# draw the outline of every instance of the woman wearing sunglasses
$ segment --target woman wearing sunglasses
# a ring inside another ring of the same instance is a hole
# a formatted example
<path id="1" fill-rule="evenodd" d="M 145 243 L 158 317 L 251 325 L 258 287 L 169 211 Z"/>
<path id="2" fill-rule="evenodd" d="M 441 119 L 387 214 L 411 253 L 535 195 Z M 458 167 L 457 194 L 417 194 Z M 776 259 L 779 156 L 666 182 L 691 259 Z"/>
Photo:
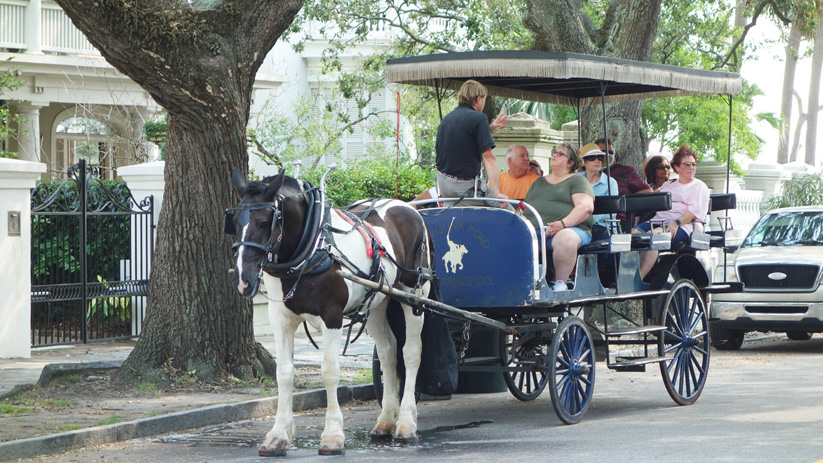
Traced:
<path id="1" fill-rule="evenodd" d="M 554 269 L 554 282 L 550 285 L 554 291 L 568 291 L 567 281 L 576 264 L 578 247 L 591 243 L 592 216 L 594 192 L 586 180 L 574 173 L 581 167 L 582 162 L 576 148 L 569 144 L 565 143 L 556 147 L 550 160 L 550 170 L 549 174 L 534 181 L 526 194 L 525 201 L 535 208 L 544 222 L 546 250 L 551 250 Z M 532 218 L 535 228 L 539 229 L 536 218 Z"/>
<path id="2" fill-rule="evenodd" d="M 615 179 L 608 176 L 602 170 L 614 161 L 614 156 L 603 152 L 594 142 L 583 146 L 581 150 L 581 156 L 583 160 L 583 169 L 577 175 L 585 176 L 594 191 L 595 196 L 601 196 L 618 195 L 618 185 Z M 606 220 L 615 217 L 610 217 L 610 214 L 598 214 L 593 216 L 594 224 L 592 228 L 592 237 L 608 235 Z"/>
<path id="3" fill-rule="evenodd" d="M 705 221 L 708 212 L 710 193 L 708 187 L 700 180 L 695 178 L 695 174 L 698 163 L 696 156 L 687 146 L 681 146 L 672 158 L 671 164 L 679 177 L 662 185 L 658 191 L 663 192 L 670 192 L 672 200 L 671 210 L 658 212 L 652 220 L 663 219 L 663 229 L 671 234 L 673 244 L 687 239 L 695 229 L 699 231 L 704 230 L 701 222 Z M 644 278 L 654 265 L 658 256 L 658 251 L 643 251 L 640 257 L 640 276 Z M 635 227 L 634 232 L 648 232 L 651 228 L 650 222 L 643 222 Z M 663 232 L 658 227 L 655 232 Z"/>
<path id="4" fill-rule="evenodd" d="M 645 181 L 652 186 L 653 191 L 657 192 L 663 184 L 669 181 L 671 166 L 668 160 L 664 156 L 656 155 L 649 158 L 644 168 Z"/>

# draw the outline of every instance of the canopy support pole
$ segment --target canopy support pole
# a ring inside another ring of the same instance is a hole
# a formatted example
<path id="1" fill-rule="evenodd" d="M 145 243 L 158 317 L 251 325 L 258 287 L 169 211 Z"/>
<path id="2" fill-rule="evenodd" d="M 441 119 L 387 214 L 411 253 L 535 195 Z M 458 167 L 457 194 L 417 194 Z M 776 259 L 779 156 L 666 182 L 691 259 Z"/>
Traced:
<path id="1" fill-rule="evenodd" d="M 609 178 L 611 178 L 610 167 L 611 163 L 608 162 L 609 156 L 608 152 L 609 150 L 609 144 L 611 141 L 608 136 L 607 124 L 606 117 L 605 98 L 606 92 L 606 83 L 601 81 L 600 86 L 600 90 L 602 114 L 605 145 L 605 150 L 606 154 L 605 161 L 607 164 L 606 169 L 606 173 Z M 610 197 L 612 194 L 610 186 L 611 182 L 606 182 L 607 186 L 607 193 Z M 616 153 L 614 156 L 616 157 Z"/>
<path id="2" fill-rule="evenodd" d="M 730 180 L 731 154 L 732 148 L 732 138 L 733 104 L 733 96 L 729 95 L 729 122 L 728 143 L 727 162 L 726 183 L 725 193 L 729 194 Z"/>

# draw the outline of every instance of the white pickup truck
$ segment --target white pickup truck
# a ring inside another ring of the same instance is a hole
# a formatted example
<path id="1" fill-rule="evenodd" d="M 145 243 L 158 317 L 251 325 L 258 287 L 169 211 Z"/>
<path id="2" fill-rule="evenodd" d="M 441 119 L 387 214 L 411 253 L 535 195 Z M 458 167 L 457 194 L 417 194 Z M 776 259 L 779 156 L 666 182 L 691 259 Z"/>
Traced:
<path id="1" fill-rule="evenodd" d="M 741 347 L 745 333 L 750 331 L 783 332 L 792 340 L 807 340 L 816 332 L 823 332 L 823 287 L 820 282 L 823 265 L 823 205 L 777 209 L 764 214 L 753 227 L 737 251 L 729 256 L 725 266 L 721 265 L 716 268 L 715 281 L 739 281 L 745 285 L 742 293 L 713 294 L 710 315 L 711 337 L 716 349 L 735 350 Z"/>

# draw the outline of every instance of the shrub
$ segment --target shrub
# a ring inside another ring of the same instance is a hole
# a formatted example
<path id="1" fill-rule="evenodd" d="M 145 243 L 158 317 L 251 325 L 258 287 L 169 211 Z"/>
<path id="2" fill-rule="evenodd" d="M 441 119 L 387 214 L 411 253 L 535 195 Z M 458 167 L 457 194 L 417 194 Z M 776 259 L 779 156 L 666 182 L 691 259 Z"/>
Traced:
<path id="1" fill-rule="evenodd" d="M 794 173 L 790 181 L 783 182 L 781 193 L 772 197 L 764 203 L 763 210 L 766 211 L 778 208 L 817 205 L 823 205 L 823 172 L 816 173 Z"/>
<path id="2" fill-rule="evenodd" d="M 326 180 L 326 188 L 327 196 L 332 199 L 334 206 L 340 207 L 361 199 L 378 198 L 396 198 L 405 201 L 411 200 L 424 191 L 432 186 L 434 182 L 434 174 L 432 170 L 421 167 L 402 159 L 397 163 L 394 158 L 388 157 L 370 158 L 361 160 L 330 172 Z M 326 167 L 313 169 L 306 173 L 305 179 L 318 185 Z"/>

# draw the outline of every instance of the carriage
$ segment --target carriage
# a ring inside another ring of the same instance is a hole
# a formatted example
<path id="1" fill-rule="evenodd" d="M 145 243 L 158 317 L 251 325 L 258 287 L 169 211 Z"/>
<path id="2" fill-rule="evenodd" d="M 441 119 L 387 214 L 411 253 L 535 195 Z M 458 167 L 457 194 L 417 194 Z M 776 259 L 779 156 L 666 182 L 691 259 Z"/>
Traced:
<path id="1" fill-rule="evenodd" d="M 668 233 L 632 234 L 615 219 L 609 222 L 610 235 L 579 249 L 571 291 L 555 292 L 547 284 L 550 257 L 541 243 L 545 233 L 535 208 L 512 200 L 513 211 L 495 207 L 456 207 L 462 198 L 432 198 L 434 207 L 418 211 L 398 200 L 366 200 L 343 209 L 333 209 L 324 196 L 324 182 L 317 186 L 284 173 L 251 183 L 235 168 L 231 179 L 242 203 L 226 210 L 225 231 L 236 237 L 232 283 L 242 296 L 254 297 L 264 279 L 275 338 L 280 398 L 274 425 L 257 451 L 263 456 L 284 456 L 292 444 L 295 427 L 292 409 L 294 331 L 305 321 L 322 330 L 324 349 L 323 374 L 328 400 L 326 423 L 317 452 L 326 456 L 344 453 L 343 419 L 336 393 L 339 376 L 338 356 L 344 317 L 364 320 L 376 346 L 374 377 L 382 407 L 371 437 L 407 442 L 417 439 L 416 383 L 402 379 L 418 377 L 424 320 L 448 320 L 442 339 L 453 341 L 448 348 L 422 357 L 455 358 L 459 371 L 501 377 L 516 399 L 534 400 L 548 387 L 556 415 L 566 424 L 579 423 L 591 404 L 595 381 L 595 362 L 602 359 L 611 370 L 634 372 L 658 364 L 668 393 L 680 406 L 696 402 L 706 383 L 711 350 L 707 299 L 711 293 L 740 291 L 740 284 L 712 281 L 710 253 L 732 251 L 742 239 L 723 212 L 714 231 L 694 232 L 687 241 L 673 247 Z M 482 82 L 493 95 L 576 106 L 599 102 L 605 118 L 605 103 L 653 97 L 702 94 L 726 95 L 730 104 L 741 86 L 738 75 L 575 54 L 525 51 L 436 54 L 388 61 L 386 73 L 388 82 L 435 87 L 438 95 L 470 78 Z M 672 208 L 668 192 L 594 198 L 594 214 L 624 214 L 629 218 Z M 645 281 L 639 275 L 640 252 L 658 250 L 661 256 Z M 727 211 L 736 207 L 733 193 L 712 194 L 710 211 Z M 405 328 L 397 330 L 390 319 L 389 300 L 399 303 Z"/>
<path id="2" fill-rule="evenodd" d="M 667 392 L 678 405 L 694 404 L 705 386 L 710 361 L 709 294 L 740 291 L 739 284 L 713 281 L 711 260 L 738 246 L 743 236 L 732 226 L 727 210 L 735 208 L 735 194 L 721 193 L 711 194 L 710 211 L 718 220 L 703 232 L 695 231 L 686 242 L 673 247 L 668 233 L 631 234 L 623 222 L 609 221 L 609 236 L 579 249 L 571 291 L 554 293 L 547 284 L 548 256 L 539 242 L 545 231 L 534 227 L 527 217 L 539 215 L 530 205 L 511 200 L 513 211 L 495 207 L 457 207 L 460 198 L 444 198 L 421 201 L 433 207 L 420 210 L 434 243 L 434 267 L 440 294 L 426 299 L 346 274 L 349 279 L 447 318 L 455 341 L 460 373 L 501 374 L 508 390 L 519 400 L 534 400 L 548 387 L 555 413 L 566 425 L 579 422 L 591 404 L 595 381 L 595 361 L 604 360 L 608 369 L 629 372 L 645 371 L 646 367 L 658 364 Z M 388 60 L 386 72 L 388 82 L 434 87 L 439 92 L 457 89 L 467 78 L 482 82 L 492 95 L 573 106 L 580 115 L 581 106 L 600 103 L 605 119 L 605 103 L 647 98 L 702 94 L 725 95 L 731 108 L 732 96 L 741 90 L 738 74 L 697 70 L 617 59 L 574 54 L 527 51 L 496 51 L 442 54 Z M 596 197 L 594 214 L 624 214 L 628 220 L 672 207 L 668 192 Z M 660 258 L 644 282 L 639 273 L 639 253 L 646 250 L 660 250 Z M 380 364 L 375 355 L 375 386 L 380 387 Z M 467 349 L 473 339 L 491 346 L 479 349 Z"/>

